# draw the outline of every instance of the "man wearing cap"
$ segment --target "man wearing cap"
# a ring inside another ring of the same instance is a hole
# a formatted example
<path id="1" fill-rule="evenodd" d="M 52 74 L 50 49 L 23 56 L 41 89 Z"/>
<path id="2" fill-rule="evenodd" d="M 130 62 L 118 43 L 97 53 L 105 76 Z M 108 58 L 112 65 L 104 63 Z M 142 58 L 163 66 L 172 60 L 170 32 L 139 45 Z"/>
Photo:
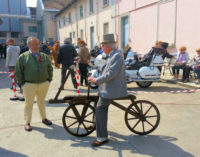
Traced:
<path id="1" fill-rule="evenodd" d="M 97 138 L 92 144 L 92 146 L 99 146 L 103 144 L 108 142 L 107 122 L 108 112 L 108 108 L 110 104 L 112 99 L 114 99 L 122 97 L 127 96 L 127 89 L 125 75 L 125 68 L 123 56 L 121 55 L 119 51 L 116 50 L 116 43 L 114 39 L 114 35 L 112 34 L 106 34 L 108 35 L 104 35 L 104 41 L 100 44 L 102 44 L 102 48 L 104 52 L 108 57 L 105 64 L 102 68 L 101 76 L 97 78 L 91 77 L 87 78 L 90 82 L 99 84 L 98 92 L 99 94 L 99 100 L 97 104 L 96 111 L 96 126 Z"/>

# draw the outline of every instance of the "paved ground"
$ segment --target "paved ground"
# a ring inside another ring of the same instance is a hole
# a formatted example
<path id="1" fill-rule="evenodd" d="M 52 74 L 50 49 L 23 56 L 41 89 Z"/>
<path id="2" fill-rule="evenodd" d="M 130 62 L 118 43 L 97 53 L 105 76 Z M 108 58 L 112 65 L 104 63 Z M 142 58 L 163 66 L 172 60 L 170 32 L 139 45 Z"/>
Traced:
<path id="1" fill-rule="evenodd" d="M 124 157 L 200 157 L 200 136 L 199 132 L 200 128 L 200 104 L 199 93 L 166 94 L 161 93 L 147 94 L 137 94 L 137 100 L 145 99 L 154 102 L 159 108 L 161 115 L 161 122 L 157 129 L 151 134 L 144 136 L 139 136 L 129 131 L 124 122 L 124 112 L 110 105 L 109 114 L 109 118 L 108 125 L 110 142 L 104 146 L 98 148 L 94 148 L 89 145 L 94 140 L 96 133 L 92 133 L 90 136 L 82 138 L 73 137 L 64 130 L 61 119 L 63 113 L 66 108 L 67 104 L 47 104 L 47 115 L 54 123 L 50 128 L 41 123 L 36 103 L 34 106 L 32 124 L 33 128 L 33 132 L 26 132 L 23 127 L 24 123 L 23 118 L 23 114 L 24 102 L 17 101 L 15 102 L 8 100 L 13 94 L 9 88 L 9 83 L 6 75 L 0 74 L 0 157 L 65 157 L 88 157 L 92 156 L 117 157 L 115 156 Z M 150 87 L 144 91 L 164 91 L 186 89 L 186 88 L 175 84 L 159 83 L 155 83 Z M 54 97 L 59 86 L 60 80 L 60 69 L 54 69 L 54 79 L 52 83 L 46 100 Z M 72 95 L 77 93 L 72 87 L 70 79 L 68 81 L 64 90 L 61 94 L 61 98 L 66 95 Z M 139 88 L 133 83 L 128 85 L 131 90 L 140 91 L 144 90 Z M 0 71 L 5 70 L 3 60 L 0 60 Z M 87 91 L 85 87 L 83 87 L 80 93 L 86 93 Z M 124 101 L 122 102 L 126 107 L 131 103 Z"/>

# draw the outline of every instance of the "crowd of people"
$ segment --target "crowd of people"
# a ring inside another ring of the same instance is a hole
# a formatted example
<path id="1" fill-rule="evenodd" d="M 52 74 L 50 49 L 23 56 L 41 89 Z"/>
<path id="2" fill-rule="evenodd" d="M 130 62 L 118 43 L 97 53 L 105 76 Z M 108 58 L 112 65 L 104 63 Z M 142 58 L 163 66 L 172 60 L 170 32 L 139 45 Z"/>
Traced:
<path id="1" fill-rule="evenodd" d="M 89 50 L 85 41 L 78 38 L 77 41 L 77 46 L 72 45 L 70 38 L 66 38 L 63 45 L 60 46 L 59 41 L 55 40 L 51 42 L 40 42 L 40 51 L 46 54 L 52 63 L 54 63 L 55 68 L 60 68 L 60 64 L 62 64 L 61 77 L 62 75 L 61 84 L 62 84 L 66 75 L 67 70 L 70 66 L 74 64 L 74 58 L 78 58 L 78 63 L 80 71 L 81 77 L 80 85 L 82 86 L 85 81 L 85 85 L 88 85 L 87 76 L 88 70 L 88 64 L 90 61 L 90 55 Z M 155 43 L 155 47 L 166 49 L 165 54 L 162 55 L 163 59 L 168 58 L 176 58 L 175 64 L 172 66 L 172 70 L 175 81 L 180 77 L 179 73 L 181 68 L 183 71 L 183 73 L 181 81 L 185 83 L 190 82 L 189 78 L 191 71 L 194 71 L 196 79 L 195 83 L 198 84 L 200 83 L 200 48 L 196 48 L 196 54 L 191 60 L 187 51 L 187 47 L 183 46 L 180 47 L 176 57 L 172 55 L 167 52 L 168 43 L 159 41 Z M 14 40 L 10 38 L 6 43 L 0 43 L 0 58 L 6 58 L 6 67 L 8 67 L 10 71 L 14 69 L 18 56 L 30 50 L 27 44 L 21 43 L 16 47 Z M 77 88 L 77 83 L 75 77 L 75 73 L 72 68 L 71 75 L 74 88 Z M 149 52 L 141 59 L 144 60 L 151 53 Z M 161 72 L 162 67 L 158 67 Z"/>
<path id="2" fill-rule="evenodd" d="M 167 52 L 168 44 L 168 43 L 160 41 L 157 41 L 155 47 L 160 48 L 162 48 L 166 50 L 164 54 L 163 53 L 162 57 L 164 61 L 165 57 L 171 59 L 171 58 L 175 59 L 175 63 L 172 67 L 173 78 L 174 80 L 178 80 L 180 78 L 179 73 L 180 75 L 180 69 L 184 70 L 183 71 L 181 78 L 181 82 L 185 83 L 190 82 L 189 78 L 191 70 L 192 71 L 194 71 L 196 79 L 195 83 L 198 84 L 200 84 L 200 48 L 197 48 L 196 51 L 196 55 L 195 55 L 190 59 L 189 55 L 187 51 L 187 47 L 186 46 L 182 46 L 180 47 L 178 52 L 176 56 L 174 56 L 170 54 Z M 158 67 L 161 72 L 162 67 Z M 149 54 L 145 55 L 143 59 L 145 59 L 146 55 L 147 57 L 148 55 Z"/>
<path id="3" fill-rule="evenodd" d="M 72 65 L 74 64 L 75 57 L 76 58 L 78 58 L 78 64 L 80 69 L 81 79 L 81 87 L 83 84 L 83 80 L 85 83 L 85 85 L 88 85 L 87 76 L 88 70 L 87 72 L 88 64 L 90 61 L 90 56 L 89 51 L 86 45 L 88 45 L 83 41 L 79 37 L 77 41 L 78 45 L 76 46 L 72 45 L 71 40 L 70 38 L 66 38 L 63 45 L 60 46 L 60 45 L 59 41 L 55 40 L 52 42 L 39 42 L 40 47 L 38 52 L 42 52 L 47 55 L 50 60 L 52 64 L 54 63 L 55 68 L 60 68 L 60 64 L 62 65 L 61 76 L 62 76 L 61 83 L 61 85 L 64 81 L 66 74 L 67 69 Z M 9 70 L 9 72 L 10 72 L 15 69 L 15 67 L 18 57 L 24 53 L 28 51 L 30 51 L 28 46 L 27 43 L 20 43 L 17 47 L 14 39 L 10 38 L 8 38 L 6 44 L 1 43 L 0 46 L 0 57 L 6 59 L 6 66 Z M 77 89 L 77 83 L 75 77 L 75 73 L 72 68 L 71 72 L 72 80 L 75 89 L 76 87 Z M 13 89 L 12 85 L 10 88 Z"/>
<path id="4" fill-rule="evenodd" d="M 60 46 L 60 44 L 56 39 L 52 42 L 45 42 L 41 43 L 36 37 L 29 37 L 26 44 L 20 44 L 19 46 L 15 46 L 15 41 L 11 38 L 8 39 L 6 45 L 6 56 L 5 53 L 5 45 L 0 47 L 0 51 L 6 58 L 6 65 L 10 72 L 14 70 L 16 82 L 23 91 L 25 99 L 24 117 L 25 123 L 24 129 L 28 132 L 32 130 L 31 122 L 34 99 L 36 98 L 42 122 L 46 125 L 52 125 L 51 121 L 47 119 L 45 105 L 45 99 L 51 82 L 53 78 L 53 72 L 52 61 L 54 61 L 55 68 L 59 68 L 62 64 L 61 75 L 61 83 L 60 88 L 64 89 L 64 85 L 66 77 L 67 70 L 70 70 L 73 85 L 76 90 L 77 86 L 77 82 L 75 76 L 75 72 L 72 67 L 76 57 L 78 60 L 78 64 L 81 78 L 80 83 L 81 87 L 85 83 L 86 87 L 88 85 L 88 81 L 99 85 L 98 92 L 100 97 L 97 104 L 96 111 L 96 123 L 97 139 L 91 144 L 94 146 L 99 146 L 108 142 L 107 122 L 108 116 L 108 108 L 112 99 L 127 96 L 127 91 L 125 73 L 124 57 L 121 52 L 117 50 L 116 43 L 113 33 L 105 35 L 101 45 L 103 51 L 107 56 L 106 64 L 102 68 L 101 74 L 98 78 L 92 77 L 87 77 L 88 64 L 90 61 L 90 53 L 84 40 L 79 39 L 77 40 L 78 46 L 78 53 L 75 46 L 71 42 L 70 38 L 66 38 L 63 45 Z M 192 69 L 197 75 L 197 85 L 200 81 L 200 48 L 196 49 L 197 54 L 192 58 L 193 64 L 188 64 L 189 58 L 186 47 L 182 46 L 179 50 L 180 50 L 177 55 L 175 65 L 172 67 L 174 79 L 178 79 L 180 69 L 183 69 L 182 81 L 185 82 L 189 81 L 189 74 Z M 155 47 L 164 49 L 162 56 L 163 58 L 175 58 L 175 57 L 167 52 L 168 43 L 160 41 L 156 43 Z M 150 52 L 143 57 L 144 60 L 152 52 Z M 162 70 L 160 66 L 159 68 L 160 72 Z"/>

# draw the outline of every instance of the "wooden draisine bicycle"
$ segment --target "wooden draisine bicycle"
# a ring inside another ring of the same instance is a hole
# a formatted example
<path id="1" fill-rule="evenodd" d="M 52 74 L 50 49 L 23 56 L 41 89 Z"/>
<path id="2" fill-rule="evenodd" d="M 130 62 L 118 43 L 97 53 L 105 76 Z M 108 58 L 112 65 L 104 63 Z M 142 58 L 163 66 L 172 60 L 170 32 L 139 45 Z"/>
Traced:
<path id="1" fill-rule="evenodd" d="M 62 99 L 57 99 L 64 85 L 70 74 L 71 70 L 69 69 L 64 82 L 59 89 L 54 99 L 50 99 L 48 103 L 67 103 L 69 104 L 65 111 L 64 111 L 62 119 L 63 125 L 66 131 L 72 135 L 80 137 L 86 136 L 92 133 L 95 129 L 95 108 L 97 104 L 99 97 L 95 95 L 90 95 L 90 86 L 88 86 L 88 90 L 87 95 L 83 95 L 79 96 L 77 95 L 71 96 L 67 96 Z M 155 104 L 149 101 L 144 100 L 140 100 L 136 101 L 136 95 L 129 95 L 122 98 L 111 100 L 111 104 L 120 109 L 125 111 L 124 119 L 125 123 L 129 130 L 136 134 L 143 135 L 148 134 L 152 132 L 158 127 L 160 120 L 160 114 L 158 109 Z M 121 100 L 129 100 L 130 104 L 128 107 L 126 107 L 117 102 Z"/>

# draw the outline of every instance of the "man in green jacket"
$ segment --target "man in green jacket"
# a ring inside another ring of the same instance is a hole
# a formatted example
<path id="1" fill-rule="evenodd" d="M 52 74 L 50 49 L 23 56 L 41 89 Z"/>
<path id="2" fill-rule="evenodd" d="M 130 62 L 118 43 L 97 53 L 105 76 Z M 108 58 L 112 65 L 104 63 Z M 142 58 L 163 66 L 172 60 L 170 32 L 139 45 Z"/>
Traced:
<path id="1" fill-rule="evenodd" d="M 16 64 L 15 75 L 16 78 L 18 83 L 22 85 L 22 88 L 24 93 L 25 101 L 24 116 L 25 122 L 26 122 L 24 127 L 26 131 L 31 131 L 32 129 L 31 125 L 30 125 L 34 100 L 35 96 L 37 98 L 37 102 L 41 118 L 43 123 L 47 125 L 51 125 L 52 123 L 51 121 L 46 118 L 45 99 L 47 93 L 49 88 L 50 82 L 52 81 L 53 73 L 53 69 L 50 61 L 47 55 L 43 53 L 39 52 L 40 46 L 39 41 L 37 38 L 33 37 L 29 37 L 27 40 L 27 44 L 30 50 L 26 52 L 19 56 L 19 57 Z"/>

